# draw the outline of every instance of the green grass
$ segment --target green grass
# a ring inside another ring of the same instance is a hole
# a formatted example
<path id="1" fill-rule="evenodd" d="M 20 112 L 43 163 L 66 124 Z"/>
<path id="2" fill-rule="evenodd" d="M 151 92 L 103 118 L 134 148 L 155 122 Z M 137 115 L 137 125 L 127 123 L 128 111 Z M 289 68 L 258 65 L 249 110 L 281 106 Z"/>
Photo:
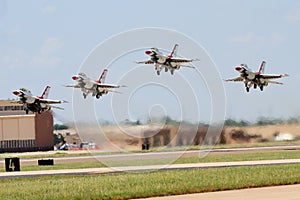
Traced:
<path id="1" fill-rule="evenodd" d="M 65 176 L 25 178 L 17 178 L 0 180 L 0 184 L 2 188 L 0 191 L 0 200 L 16 199 L 29 200 L 51 199 L 55 200 L 62 199 L 84 199 L 88 200 L 92 199 L 96 200 L 105 199 L 123 199 L 182 194 L 226 190 L 267 186 L 293 184 L 300 183 L 300 165 L 293 165 L 264 166 L 250 167 L 222 168 L 162 171 L 138 173 L 104 174 L 100 175 L 78 176 Z"/>

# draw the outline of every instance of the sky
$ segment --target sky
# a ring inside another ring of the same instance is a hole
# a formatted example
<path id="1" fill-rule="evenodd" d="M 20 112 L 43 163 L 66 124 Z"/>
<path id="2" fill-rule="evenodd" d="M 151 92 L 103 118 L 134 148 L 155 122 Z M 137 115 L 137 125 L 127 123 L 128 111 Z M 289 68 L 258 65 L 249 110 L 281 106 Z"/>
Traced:
<path id="1" fill-rule="evenodd" d="M 145 120 L 167 115 L 176 120 L 201 121 L 207 122 L 214 118 L 218 119 L 223 117 L 238 120 L 254 121 L 260 117 L 275 118 L 286 118 L 300 116 L 300 95 L 298 87 L 300 82 L 299 58 L 300 34 L 300 1 L 294 0 L 265 1 L 219 0 L 206 1 L 202 0 L 176 1 L 140 1 L 136 0 L 124 1 L 101 1 L 91 0 L 87 1 L 53 0 L 29 1 L 0 0 L 0 65 L 2 70 L 0 81 L 0 99 L 14 99 L 13 90 L 23 87 L 30 89 L 34 95 L 40 95 L 47 84 L 51 86 L 49 98 L 66 100 L 70 103 L 61 106 L 66 110 L 54 110 L 55 119 L 62 123 L 78 121 L 103 120 L 101 121 Z M 176 42 L 179 43 L 178 55 L 184 57 L 199 57 L 200 61 L 192 63 L 197 67 L 196 71 L 186 68 L 176 71 L 174 77 L 167 73 L 157 76 L 153 66 L 138 66 L 134 62 L 149 59 L 144 53 L 145 49 L 155 46 L 169 53 Z M 234 69 L 237 64 L 246 63 L 252 70 L 257 70 L 263 59 L 267 62 L 265 72 L 273 74 L 287 73 L 291 75 L 280 80 L 285 85 L 269 85 L 263 92 L 253 89 L 247 94 L 242 83 L 224 82 L 223 79 L 232 78 L 239 75 Z M 109 69 L 106 82 L 113 84 L 122 84 L 128 87 L 118 89 L 122 94 L 109 94 L 98 100 L 89 97 L 84 100 L 80 91 L 64 87 L 64 85 L 73 84 L 72 76 L 82 71 L 97 80 L 105 66 Z M 162 36 L 152 34 L 152 30 L 161 30 Z M 146 34 L 139 32 L 139 30 L 146 30 Z M 165 36 L 170 32 L 170 37 Z"/>

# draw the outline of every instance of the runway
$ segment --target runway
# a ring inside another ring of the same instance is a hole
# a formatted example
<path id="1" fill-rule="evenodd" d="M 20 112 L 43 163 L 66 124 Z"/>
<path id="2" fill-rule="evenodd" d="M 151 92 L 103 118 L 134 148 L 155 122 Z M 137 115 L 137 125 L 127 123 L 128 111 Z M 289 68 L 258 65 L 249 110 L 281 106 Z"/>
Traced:
<path id="1" fill-rule="evenodd" d="M 137 166 L 115 167 L 94 168 L 78 169 L 49 170 L 37 171 L 4 172 L 0 173 L 0 179 L 21 178 L 26 178 L 44 176 L 77 175 L 96 175 L 114 173 L 130 173 L 160 170 L 183 170 L 196 169 L 219 168 L 249 166 L 277 165 L 282 164 L 300 164 L 300 159 L 285 159 L 283 160 L 268 160 L 252 161 L 230 162 L 197 163 L 189 164 L 177 164 L 159 165 Z M 175 158 L 179 156 L 196 156 L 210 154 L 218 154 L 222 155 L 227 154 L 258 152 L 266 152 L 292 150 L 300 150 L 300 145 L 294 145 L 292 146 L 261 147 L 241 148 L 211 149 L 187 151 L 157 152 L 137 153 L 115 154 L 108 155 L 98 154 L 88 156 L 84 156 L 54 157 L 55 163 L 66 163 L 70 162 L 76 164 L 76 162 L 103 161 L 117 161 L 143 159 L 154 159 Z M 291 200 L 296 199 L 300 196 L 300 185 L 293 185 L 289 186 L 269 187 L 216 192 L 204 193 L 173 196 L 148 198 L 148 200 L 165 200 L 186 199 L 197 200 L 195 199 L 234 200 L 242 199 L 246 200 L 255 199 L 259 200 L 268 199 L 287 199 Z M 37 158 L 32 158 L 28 159 L 21 159 L 21 165 L 28 165 L 37 164 Z M 9 154 L 12 156 L 24 156 L 24 154 Z M 2 160 L 0 164 L 4 166 L 4 161 Z M 46 151 L 43 155 L 50 155 Z"/>
<path id="2" fill-rule="evenodd" d="M 92 162 L 98 161 L 104 163 L 118 162 L 127 161 L 131 161 L 143 159 L 143 160 L 160 159 L 176 159 L 180 157 L 184 157 L 195 156 L 204 157 L 209 154 L 210 155 L 240 154 L 243 153 L 268 152 L 278 151 L 295 150 L 300 150 L 300 145 L 290 145 L 286 146 L 279 146 L 259 147 L 237 148 L 231 148 L 209 149 L 196 150 L 176 151 L 163 151 L 153 152 L 133 153 L 129 152 L 123 153 L 111 153 L 107 154 L 107 152 L 91 151 L 66 151 L 62 152 L 70 155 L 60 157 L 53 157 L 55 164 L 73 163 Z M 44 155 L 44 159 L 48 158 L 51 153 L 54 156 L 57 151 L 53 151 L 49 152 L 41 152 L 19 153 L 14 153 L 1 156 L 14 157 L 33 156 L 40 155 Z M 21 166 L 29 165 L 33 165 L 37 164 L 38 158 L 20 158 Z M 71 156 L 76 153 L 91 153 L 91 155 L 83 156 Z M 0 167 L 4 167 L 4 160 L 0 160 Z"/>
<path id="3" fill-rule="evenodd" d="M 300 159 L 286 159 L 284 160 L 269 160 L 253 161 L 231 162 L 223 162 L 205 163 L 183 164 L 158 165 L 142 166 L 136 166 L 116 167 L 96 168 L 74 169 L 53 170 L 31 171 L 9 172 L 4 172 L 0 173 L 0 179 L 10 178 L 31 177 L 42 176 L 65 175 L 87 175 L 104 174 L 111 173 L 134 172 L 152 171 L 159 170 L 180 170 L 195 169 L 216 168 L 248 166 L 274 165 L 283 164 L 300 164 Z"/>

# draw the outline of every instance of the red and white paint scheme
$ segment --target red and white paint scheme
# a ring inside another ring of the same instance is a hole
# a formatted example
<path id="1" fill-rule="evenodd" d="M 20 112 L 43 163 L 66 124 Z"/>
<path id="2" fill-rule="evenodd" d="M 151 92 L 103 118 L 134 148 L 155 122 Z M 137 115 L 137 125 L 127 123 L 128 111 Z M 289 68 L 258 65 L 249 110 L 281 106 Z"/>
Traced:
<path id="1" fill-rule="evenodd" d="M 57 107 L 49 104 L 56 104 L 67 103 L 67 101 L 61 100 L 54 100 L 48 99 L 49 92 L 51 87 L 47 85 L 41 96 L 33 96 L 30 90 L 23 88 L 18 89 L 20 90 L 14 90 L 12 93 L 20 98 L 19 99 L 17 102 L 23 104 L 27 115 L 29 112 L 30 111 L 40 113 L 50 110 L 52 108 L 62 109 L 64 108 Z"/>
<path id="2" fill-rule="evenodd" d="M 195 61 L 199 61 L 199 59 L 193 59 L 185 58 L 173 57 L 177 55 L 178 44 L 175 44 L 172 51 L 169 55 L 165 55 L 158 50 L 158 48 L 152 48 L 148 50 L 144 51 L 146 55 L 150 56 L 150 60 L 135 62 L 138 64 L 154 64 L 157 75 L 160 75 L 161 70 L 164 69 L 166 73 L 169 70 L 172 75 L 174 74 L 174 70 L 178 70 L 181 68 L 179 67 L 195 68 L 192 66 L 188 66 L 183 64 Z"/>
<path id="3" fill-rule="evenodd" d="M 66 87 L 80 88 L 83 93 L 83 97 L 86 98 L 89 93 L 90 95 L 90 93 L 98 99 L 104 94 L 106 94 L 109 92 L 118 92 L 110 89 L 114 88 L 127 87 L 125 86 L 119 85 L 105 84 L 105 80 L 108 70 L 109 69 L 104 69 L 98 80 L 94 80 L 90 78 L 84 73 L 81 72 L 76 75 L 72 76 L 72 79 L 78 83 L 75 85 L 66 85 Z"/>
<path id="4" fill-rule="evenodd" d="M 248 68 L 246 64 L 242 64 L 238 66 L 235 67 L 235 70 L 239 72 L 241 76 L 234 78 L 225 80 L 225 81 L 244 82 L 246 89 L 247 92 L 249 92 L 250 88 L 253 86 L 255 90 L 258 86 L 262 92 L 264 88 L 264 87 L 268 85 L 269 83 L 276 84 L 283 84 L 283 83 L 275 81 L 270 80 L 285 77 L 290 75 L 286 74 L 264 74 L 265 67 L 266 63 L 267 62 L 263 61 L 262 62 L 258 72 L 254 72 Z"/>

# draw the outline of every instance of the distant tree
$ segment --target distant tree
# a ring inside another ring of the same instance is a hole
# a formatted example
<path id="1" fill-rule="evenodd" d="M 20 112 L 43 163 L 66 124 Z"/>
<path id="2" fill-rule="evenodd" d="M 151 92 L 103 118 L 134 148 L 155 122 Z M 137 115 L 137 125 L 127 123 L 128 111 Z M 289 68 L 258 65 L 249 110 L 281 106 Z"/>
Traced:
<path id="1" fill-rule="evenodd" d="M 284 123 L 284 120 L 277 118 L 271 118 L 261 117 L 257 120 L 256 125 L 271 125 L 280 124 Z"/>
<path id="2" fill-rule="evenodd" d="M 249 124 L 249 122 L 244 120 L 238 121 L 236 121 L 232 119 L 227 119 L 226 121 L 225 119 L 224 125 L 227 126 L 236 126 L 241 127 L 250 125 Z"/>
<path id="3" fill-rule="evenodd" d="M 288 124 L 295 124 L 299 123 L 299 118 L 294 117 L 292 117 L 290 118 L 286 121 Z"/>
<path id="4" fill-rule="evenodd" d="M 61 124 L 63 125 L 58 124 L 54 124 L 54 127 L 53 125 L 54 130 L 65 130 L 69 128 L 67 125 Z"/>
<path id="5" fill-rule="evenodd" d="M 240 126 L 248 126 L 249 124 L 249 122 L 244 120 L 242 120 L 239 122 Z"/>

